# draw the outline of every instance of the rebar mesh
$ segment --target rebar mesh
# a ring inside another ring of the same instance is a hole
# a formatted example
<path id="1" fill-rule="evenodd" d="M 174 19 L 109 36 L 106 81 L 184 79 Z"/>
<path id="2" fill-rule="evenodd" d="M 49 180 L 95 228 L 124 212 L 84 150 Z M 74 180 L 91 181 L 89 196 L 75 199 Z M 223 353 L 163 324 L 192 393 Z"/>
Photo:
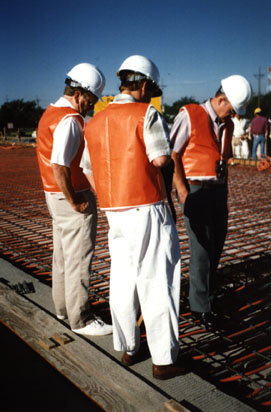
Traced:
<path id="1" fill-rule="evenodd" d="M 258 171 L 256 167 L 238 166 L 229 167 L 229 229 L 218 272 L 218 284 L 217 288 L 218 304 L 222 313 L 219 326 L 211 332 L 204 329 L 191 315 L 188 302 L 189 266 L 189 247 L 180 207 L 175 198 L 175 205 L 178 216 L 177 222 L 182 258 L 182 277 L 181 312 L 179 325 L 181 354 L 184 360 L 191 369 L 224 391 L 233 395 L 258 410 L 270 410 L 271 406 L 271 233 L 271 170 Z M 11 262 L 51 286 L 52 225 L 47 210 L 41 184 L 34 147 L 0 147 L 1 182 L 0 207 L 1 228 L 0 233 L 0 255 Z M 110 265 L 107 236 L 108 227 L 105 215 L 99 210 L 97 243 L 90 279 L 90 299 L 97 308 L 108 308 Z M 141 332 L 144 340 L 144 325 Z"/>

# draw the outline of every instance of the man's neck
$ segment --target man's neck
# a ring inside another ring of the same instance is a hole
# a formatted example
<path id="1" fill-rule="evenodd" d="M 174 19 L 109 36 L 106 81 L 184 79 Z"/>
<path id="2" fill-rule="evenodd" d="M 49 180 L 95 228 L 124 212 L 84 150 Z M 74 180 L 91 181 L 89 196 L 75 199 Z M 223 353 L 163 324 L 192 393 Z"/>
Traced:
<path id="1" fill-rule="evenodd" d="M 74 96 L 72 96 L 64 95 L 63 97 L 71 104 L 74 109 L 74 110 L 78 111 L 78 108 L 74 99 Z"/>

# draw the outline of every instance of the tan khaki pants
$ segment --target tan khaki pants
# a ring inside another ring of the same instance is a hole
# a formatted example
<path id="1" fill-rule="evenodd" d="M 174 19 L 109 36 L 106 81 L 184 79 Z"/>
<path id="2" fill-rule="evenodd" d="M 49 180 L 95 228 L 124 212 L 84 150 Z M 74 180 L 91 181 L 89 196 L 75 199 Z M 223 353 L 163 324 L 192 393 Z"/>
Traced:
<path id="1" fill-rule="evenodd" d="M 54 248 L 53 252 L 52 289 L 52 295 L 57 315 L 62 315 L 67 314 L 72 329 L 77 329 L 85 326 L 92 317 L 88 299 L 89 293 L 89 283 L 92 259 L 94 254 L 97 221 L 96 200 L 94 194 L 90 191 L 83 192 L 83 195 L 90 205 L 85 213 L 81 213 L 74 211 L 62 193 L 45 193 L 48 208 L 53 220 L 53 242 Z"/>

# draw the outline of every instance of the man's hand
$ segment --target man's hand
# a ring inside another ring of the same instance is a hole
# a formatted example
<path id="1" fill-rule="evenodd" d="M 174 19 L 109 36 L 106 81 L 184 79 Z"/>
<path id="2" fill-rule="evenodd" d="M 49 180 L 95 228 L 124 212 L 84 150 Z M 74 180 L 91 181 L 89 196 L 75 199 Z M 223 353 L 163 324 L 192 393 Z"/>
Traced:
<path id="1" fill-rule="evenodd" d="M 75 193 L 74 197 L 74 201 L 72 203 L 71 201 L 71 206 L 72 206 L 74 210 L 80 213 L 84 213 L 87 210 L 88 206 L 88 202 L 87 202 L 82 194 L 82 193 L 78 192 L 80 193 Z"/>
<path id="2" fill-rule="evenodd" d="M 72 185 L 70 172 L 70 168 L 60 165 L 56 164 L 52 164 L 55 179 L 57 184 L 67 200 L 71 205 L 74 210 L 80 213 L 84 213 L 89 205 L 84 198 L 83 194 L 79 192 L 80 193 L 75 193 Z"/>

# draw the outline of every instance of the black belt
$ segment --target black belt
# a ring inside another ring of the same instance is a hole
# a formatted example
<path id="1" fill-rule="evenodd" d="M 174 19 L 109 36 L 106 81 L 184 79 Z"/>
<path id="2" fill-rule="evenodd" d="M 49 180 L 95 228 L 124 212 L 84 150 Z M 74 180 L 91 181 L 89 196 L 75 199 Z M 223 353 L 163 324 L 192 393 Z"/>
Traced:
<path id="1" fill-rule="evenodd" d="M 204 181 L 198 180 L 190 180 L 188 179 L 187 181 L 189 185 L 195 185 L 200 186 L 204 188 L 210 188 L 225 187 L 226 185 L 226 183 L 221 181 L 214 181 L 202 180 Z"/>

